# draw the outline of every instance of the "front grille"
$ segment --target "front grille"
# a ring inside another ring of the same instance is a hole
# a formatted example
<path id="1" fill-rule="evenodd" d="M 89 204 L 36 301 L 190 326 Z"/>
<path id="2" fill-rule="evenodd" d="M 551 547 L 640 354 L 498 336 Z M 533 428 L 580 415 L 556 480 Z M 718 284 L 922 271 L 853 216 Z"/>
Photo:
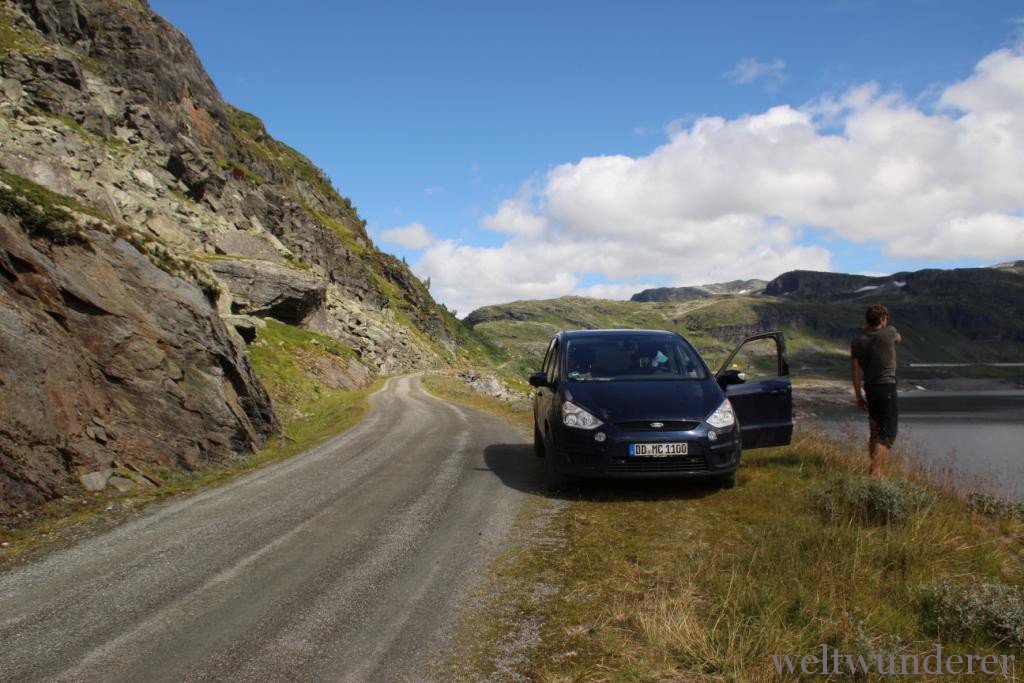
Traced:
<path id="1" fill-rule="evenodd" d="M 619 428 L 626 431 L 656 432 L 677 431 L 689 431 L 697 427 L 699 422 L 694 421 L 648 420 L 646 421 L 629 421 L 615 423 Z M 653 422 L 661 422 L 663 426 L 659 427 L 652 427 Z"/>
<path id="2" fill-rule="evenodd" d="M 613 458 L 606 469 L 607 472 L 669 472 L 692 471 L 703 471 L 708 469 L 706 460 L 703 454 L 672 458 Z"/>

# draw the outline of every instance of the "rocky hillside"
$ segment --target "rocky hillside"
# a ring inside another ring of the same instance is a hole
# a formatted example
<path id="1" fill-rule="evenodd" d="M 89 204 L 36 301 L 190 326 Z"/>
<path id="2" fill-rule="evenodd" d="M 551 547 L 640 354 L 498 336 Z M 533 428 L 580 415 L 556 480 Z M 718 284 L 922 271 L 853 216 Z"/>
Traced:
<path id="1" fill-rule="evenodd" d="M 465 321 L 516 359 L 510 366 L 520 373 L 535 369 L 551 335 L 562 328 L 641 327 L 678 330 L 692 340 L 713 365 L 742 337 L 773 329 L 787 331 L 794 369 L 805 376 L 840 379 L 848 372 L 848 342 L 861 326 L 866 306 L 880 301 L 886 303 L 906 340 L 901 350 L 902 361 L 924 363 L 1023 361 L 1024 357 L 1024 275 L 1010 267 L 920 271 L 875 278 L 856 275 L 794 271 L 782 275 L 752 293 L 736 293 L 736 283 L 728 283 L 716 292 L 714 286 L 644 291 L 628 302 L 567 297 L 545 301 L 525 301 L 482 308 L 469 314 Z"/>
<path id="2" fill-rule="evenodd" d="M 269 136 L 259 118 L 225 104 L 185 37 L 139 0 L 0 0 L 0 319 L 0 514 L 57 495 L 81 474 L 152 465 L 190 469 L 260 445 L 279 425 L 266 391 L 250 365 L 245 342 L 257 343 L 268 318 L 322 335 L 352 352 L 352 360 L 368 370 L 342 373 L 358 386 L 372 374 L 443 365 L 485 347 L 441 306 L 402 262 L 375 249 L 355 208 L 305 156 Z"/>
<path id="3" fill-rule="evenodd" d="M 634 302 L 673 302 L 712 298 L 719 295 L 728 294 L 756 294 L 764 290 L 767 282 L 757 279 L 737 280 L 724 283 L 705 284 L 700 286 L 655 288 L 647 289 L 633 295 L 630 300 Z"/>

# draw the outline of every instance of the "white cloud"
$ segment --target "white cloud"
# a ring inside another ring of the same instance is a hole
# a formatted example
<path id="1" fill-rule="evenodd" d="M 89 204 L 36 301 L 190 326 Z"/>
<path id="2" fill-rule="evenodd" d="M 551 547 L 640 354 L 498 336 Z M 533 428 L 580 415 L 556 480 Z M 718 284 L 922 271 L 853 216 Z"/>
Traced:
<path id="1" fill-rule="evenodd" d="M 657 287 L 657 284 L 649 283 L 600 283 L 585 287 L 577 288 L 573 292 L 574 295 L 603 299 L 618 300 L 629 300 L 632 295 L 644 290 Z"/>
<path id="2" fill-rule="evenodd" d="M 726 72 L 723 76 L 734 83 L 744 85 L 752 84 L 758 81 L 762 82 L 770 90 L 777 89 L 786 80 L 785 63 L 780 57 L 769 61 L 761 61 L 751 56 L 740 60 L 732 70 Z"/>
<path id="3" fill-rule="evenodd" d="M 419 250 L 428 248 L 434 245 L 435 239 L 429 230 L 423 224 L 415 222 L 403 227 L 383 230 L 380 234 L 382 240 L 394 244 L 410 249 Z"/>
<path id="4" fill-rule="evenodd" d="M 541 235 L 547 228 L 547 222 L 545 218 L 534 213 L 529 200 L 529 193 L 518 198 L 505 200 L 501 202 L 496 213 L 484 217 L 481 221 L 481 225 L 487 229 L 512 235 L 535 237 Z"/>
<path id="5" fill-rule="evenodd" d="M 578 284 L 589 274 L 599 274 L 612 285 L 651 280 L 683 285 L 752 277 L 770 277 L 795 268 L 829 269 L 832 256 L 826 248 L 802 242 L 801 226 L 811 226 L 855 243 L 876 240 L 888 256 L 944 260 L 970 258 L 1000 261 L 1024 256 L 1024 54 L 1019 50 L 999 50 L 982 59 L 971 76 L 940 91 L 932 108 L 869 84 L 798 107 L 785 105 L 738 118 L 702 117 L 670 128 L 666 142 L 645 156 L 596 156 L 557 166 L 499 206 L 481 225 L 509 236 L 499 247 L 473 247 L 446 241 L 428 250 L 416 269 L 443 299 L 465 313 L 479 305 L 521 298 L 550 297 L 581 291 Z"/>
<path id="6" fill-rule="evenodd" d="M 424 189 L 424 196 L 429 197 L 442 192 L 444 188 L 436 186 L 432 186 Z"/>

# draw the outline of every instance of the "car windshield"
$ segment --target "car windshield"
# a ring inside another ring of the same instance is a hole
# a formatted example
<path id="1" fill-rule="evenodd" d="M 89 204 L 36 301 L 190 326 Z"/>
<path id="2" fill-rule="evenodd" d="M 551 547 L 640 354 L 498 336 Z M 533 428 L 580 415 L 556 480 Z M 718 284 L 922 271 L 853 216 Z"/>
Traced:
<path id="1" fill-rule="evenodd" d="M 662 380 L 705 379 L 707 375 L 706 368 L 694 349 L 677 337 L 669 336 L 611 334 L 607 335 L 590 335 L 576 339 L 570 339 L 567 344 L 566 367 L 567 377 L 573 381 Z"/>

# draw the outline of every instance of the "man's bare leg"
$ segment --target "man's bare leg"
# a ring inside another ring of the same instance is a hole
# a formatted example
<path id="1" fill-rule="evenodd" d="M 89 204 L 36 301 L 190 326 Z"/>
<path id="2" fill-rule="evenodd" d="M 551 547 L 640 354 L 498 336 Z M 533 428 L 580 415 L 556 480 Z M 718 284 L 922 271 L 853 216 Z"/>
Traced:
<path id="1" fill-rule="evenodd" d="M 889 449 L 886 445 L 876 442 L 872 442 L 870 446 L 870 474 L 872 477 L 881 478 L 884 476 L 884 471 Z"/>

